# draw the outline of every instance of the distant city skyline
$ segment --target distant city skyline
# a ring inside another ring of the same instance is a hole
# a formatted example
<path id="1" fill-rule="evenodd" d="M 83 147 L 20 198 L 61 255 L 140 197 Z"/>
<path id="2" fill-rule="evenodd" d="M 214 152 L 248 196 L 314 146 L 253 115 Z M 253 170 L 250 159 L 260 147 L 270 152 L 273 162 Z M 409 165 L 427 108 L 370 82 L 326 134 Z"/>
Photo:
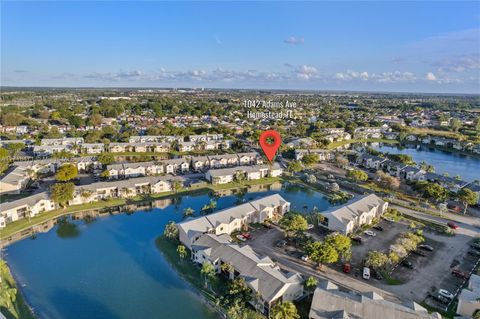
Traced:
<path id="1" fill-rule="evenodd" d="M 1 86 L 78 87 L 163 87 L 370 91 L 453 93 L 480 93 L 480 2 L 246 2 L 26 2 L 2 1 L 1 20 Z"/>

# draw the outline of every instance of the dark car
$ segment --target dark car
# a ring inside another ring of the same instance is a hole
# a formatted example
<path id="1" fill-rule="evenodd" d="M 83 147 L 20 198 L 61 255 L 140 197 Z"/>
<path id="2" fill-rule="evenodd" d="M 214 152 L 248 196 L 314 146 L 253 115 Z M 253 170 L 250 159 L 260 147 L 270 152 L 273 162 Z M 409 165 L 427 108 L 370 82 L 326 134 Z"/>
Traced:
<path id="1" fill-rule="evenodd" d="M 401 263 L 401 265 L 407 268 L 411 269 L 415 269 L 414 265 L 409 261 L 407 260 L 403 260 Z"/>
<path id="2" fill-rule="evenodd" d="M 372 227 L 374 229 L 379 231 L 383 231 L 383 227 L 379 226 L 380 225 L 376 225 Z"/>
<path id="3" fill-rule="evenodd" d="M 434 249 L 433 247 L 428 245 L 422 244 L 423 245 L 419 245 L 418 248 L 429 251 L 433 251 Z"/>
<path id="4" fill-rule="evenodd" d="M 454 276 L 458 278 L 467 279 L 469 278 L 468 274 L 457 269 L 453 269 L 451 273 Z"/>
<path id="5" fill-rule="evenodd" d="M 427 255 L 426 253 L 420 250 L 417 250 L 413 251 L 414 254 L 424 257 L 428 256 Z"/>
<path id="6" fill-rule="evenodd" d="M 274 227 L 272 225 L 268 223 L 264 223 L 263 226 L 264 227 L 268 229 L 272 229 Z"/>
<path id="7" fill-rule="evenodd" d="M 458 229 L 459 227 L 456 223 L 452 222 L 448 222 L 447 224 L 449 228 L 450 227 L 452 229 Z"/>
<path id="8" fill-rule="evenodd" d="M 352 240 L 358 243 L 362 243 L 363 240 L 362 239 L 360 236 L 354 236 L 356 237 L 352 237 Z"/>
<path id="9" fill-rule="evenodd" d="M 468 253 L 469 255 L 477 257 L 480 256 L 480 252 L 473 250 L 469 250 Z"/>
<path id="10" fill-rule="evenodd" d="M 343 267 L 343 272 L 348 273 L 352 272 L 351 271 L 351 265 L 349 264 L 344 264 Z"/>
<path id="11" fill-rule="evenodd" d="M 383 280 L 383 277 L 380 272 L 377 271 L 372 269 L 371 272 L 372 276 L 376 279 L 379 280 Z"/>

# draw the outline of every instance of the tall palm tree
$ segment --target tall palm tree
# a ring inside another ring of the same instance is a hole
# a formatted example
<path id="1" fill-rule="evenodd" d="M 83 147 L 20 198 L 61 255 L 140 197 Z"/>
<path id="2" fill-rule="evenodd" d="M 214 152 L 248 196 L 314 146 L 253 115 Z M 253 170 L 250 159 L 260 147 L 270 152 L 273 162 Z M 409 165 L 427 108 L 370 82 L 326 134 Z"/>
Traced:
<path id="1" fill-rule="evenodd" d="M 178 251 L 179 256 L 181 259 L 182 261 L 187 255 L 187 251 L 185 246 L 180 244 L 177 248 L 177 253 Z"/>
<path id="2" fill-rule="evenodd" d="M 193 216 L 195 212 L 195 210 L 190 207 L 189 207 L 185 209 L 184 209 L 183 213 L 183 217 L 185 218 L 191 216 Z"/>
<path id="3" fill-rule="evenodd" d="M 273 319 L 299 319 L 300 317 L 297 311 L 296 307 L 292 302 L 288 301 L 286 302 L 281 302 L 276 304 L 272 309 L 271 315 L 270 318 Z"/>

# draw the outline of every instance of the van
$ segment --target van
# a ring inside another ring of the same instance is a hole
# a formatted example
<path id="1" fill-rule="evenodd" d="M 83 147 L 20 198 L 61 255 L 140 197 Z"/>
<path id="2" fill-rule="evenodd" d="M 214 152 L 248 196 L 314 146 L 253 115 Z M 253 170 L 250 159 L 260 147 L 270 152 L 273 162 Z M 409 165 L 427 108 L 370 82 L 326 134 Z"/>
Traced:
<path id="1" fill-rule="evenodd" d="M 364 267 L 363 270 L 363 278 L 367 280 L 371 279 L 370 278 L 370 269 L 368 267 Z"/>

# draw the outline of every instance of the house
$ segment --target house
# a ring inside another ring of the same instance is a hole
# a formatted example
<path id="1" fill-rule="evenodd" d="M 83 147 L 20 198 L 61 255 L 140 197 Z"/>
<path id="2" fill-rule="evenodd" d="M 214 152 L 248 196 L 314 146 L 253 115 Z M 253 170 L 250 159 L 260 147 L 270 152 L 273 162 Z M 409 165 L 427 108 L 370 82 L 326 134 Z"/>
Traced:
<path id="1" fill-rule="evenodd" d="M 178 173 L 185 173 L 189 171 L 190 167 L 190 160 L 188 159 L 183 158 L 179 158 L 177 159 L 173 159 L 162 161 L 163 165 L 164 163 L 165 173 L 175 174 Z"/>
<path id="2" fill-rule="evenodd" d="M 247 153 L 239 153 L 237 154 L 239 158 L 239 165 L 250 165 L 259 164 L 263 163 L 263 161 L 258 153 L 254 152 L 249 152 Z"/>
<path id="3" fill-rule="evenodd" d="M 332 231 L 338 231 L 344 234 L 348 234 L 365 224 L 370 224 L 374 218 L 378 218 L 385 212 L 388 207 L 388 202 L 384 201 L 374 194 L 370 194 L 353 200 L 341 206 L 334 207 L 324 212 L 319 213 L 325 218 L 319 221 L 319 226 L 325 227 Z"/>
<path id="4" fill-rule="evenodd" d="M 439 184 L 443 187 L 452 192 L 456 193 L 469 184 L 469 183 L 460 179 L 454 178 L 447 176 L 434 173 L 426 173 L 425 176 L 425 180 L 432 182 L 438 183 Z"/>
<path id="5" fill-rule="evenodd" d="M 404 163 L 397 162 L 390 160 L 386 160 L 381 163 L 383 170 L 387 172 L 391 175 L 395 177 L 400 178 L 402 170 L 406 168 L 407 165 L 403 164 Z"/>
<path id="6" fill-rule="evenodd" d="M 476 312 L 480 311 L 480 275 L 472 274 L 468 282 L 468 286 L 462 290 L 458 297 L 458 302 L 457 309 L 456 313 L 460 315 L 468 318 L 472 318 Z"/>
<path id="7" fill-rule="evenodd" d="M 56 207 L 55 203 L 50 199 L 47 192 L 43 192 L 35 194 L 13 201 L 9 202 L 5 202 L 1 204 L 0 220 L 0 228 L 4 227 L 8 224 L 15 221 L 20 219 L 33 217 L 42 212 L 50 211 L 55 209 Z"/>
<path id="8" fill-rule="evenodd" d="M 32 150 L 34 155 L 37 156 L 50 156 L 54 154 L 55 153 L 63 152 L 76 153 L 76 150 L 71 146 L 73 145 L 65 145 L 62 144 L 58 145 L 35 145 Z"/>
<path id="9" fill-rule="evenodd" d="M 401 177 L 409 181 L 424 181 L 426 172 L 423 170 L 417 167 L 411 166 L 405 166 L 401 171 Z"/>
<path id="10" fill-rule="evenodd" d="M 409 319 L 442 319 L 441 315 L 435 312 L 430 314 L 427 310 L 413 301 L 409 301 L 404 304 L 398 304 L 386 300 L 375 292 L 358 293 L 341 289 L 333 283 L 323 279 L 315 289 L 308 317 L 310 319 L 331 319 L 335 318 L 342 319 L 352 318 L 359 319 L 384 319 L 388 318 Z"/>
<path id="11" fill-rule="evenodd" d="M 186 247 L 191 248 L 192 243 L 205 233 L 209 233 L 217 235 L 226 234 L 230 235 L 234 231 L 240 230 L 247 225 L 251 223 L 262 223 L 268 218 L 273 220 L 277 220 L 290 210 L 290 203 L 277 194 L 273 194 L 256 200 L 226 209 L 220 211 L 215 213 L 200 217 L 187 220 L 177 224 L 179 231 L 179 239 Z"/>
<path id="12" fill-rule="evenodd" d="M 368 139 L 381 138 L 382 136 L 382 128 L 378 127 L 359 127 L 354 130 L 354 138 L 357 139 Z"/>
<path id="13" fill-rule="evenodd" d="M 80 148 L 82 153 L 91 154 L 99 154 L 103 152 L 104 152 L 104 144 L 102 143 L 83 143 Z"/>
<path id="14" fill-rule="evenodd" d="M 465 187 L 476 193 L 477 197 L 477 205 L 480 205 L 480 182 L 473 182 L 469 184 Z"/>
<path id="15" fill-rule="evenodd" d="M 193 243 L 192 248 L 192 260 L 200 265 L 207 262 L 213 265 L 216 273 L 222 273 L 222 264 L 229 264 L 233 269 L 227 274 L 230 279 L 239 278 L 245 279 L 245 283 L 251 290 L 252 299 L 250 302 L 254 308 L 264 314 L 268 314 L 270 310 L 276 303 L 296 300 L 303 296 L 303 278 L 298 274 L 281 270 L 269 257 L 259 255 L 248 245 L 238 246 L 240 245 L 230 243 L 227 235 L 204 234 Z"/>
<path id="16" fill-rule="evenodd" d="M 208 157 L 206 156 L 198 156 L 196 157 L 192 157 L 191 160 L 191 166 L 194 171 L 202 171 L 206 169 L 210 168 L 210 162 Z"/>
<path id="17" fill-rule="evenodd" d="M 227 168 L 223 169 L 211 169 L 206 172 L 205 177 L 205 178 L 213 184 L 226 184 L 232 182 L 233 182 L 236 172 L 239 171 L 237 168 Z"/>
<path id="18" fill-rule="evenodd" d="M 98 160 L 96 157 L 88 156 L 84 156 L 86 157 L 73 158 L 71 159 L 71 163 L 76 164 L 77 168 L 79 172 L 86 172 L 101 169 L 103 166 Z"/>
<path id="19" fill-rule="evenodd" d="M 84 143 L 84 139 L 82 137 L 74 138 L 69 138 L 65 137 L 63 138 L 43 139 L 41 141 L 40 145 L 43 146 L 57 146 L 61 145 L 68 146 L 72 146 L 79 145 Z"/>
<path id="20" fill-rule="evenodd" d="M 280 176 L 283 172 L 283 170 L 277 162 L 272 165 L 262 165 L 240 166 L 235 167 L 231 168 L 217 169 L 211 169 L 206 172 L 205 178 L 213 184 L 226 184 L 232 182 L 236 179 L 256 180 L 270 176 L 275 177 Z"/>
<path id="21" fill-rule="evenodd" d="M 208 157 L 211 169 L 212 168 L 220 168 L 230 166 L 228 165 L 229 163 L 228 158 L 222 155 L 216 155 L 218 156 L 212 155 Z"/>
<path id="22" fill-rule="evenodd" d="M 178 150 L 181 152 L 190 152 L 195 150 L 195 145 L 197 145 L 193 142 L 179 142 L 178 145 Z"/>
<path id="23" fill-rule="evenodd" d="M 296 149 L 295 152 L 295 159 L 297 160 L 301 160 L 305 155 L 310 154 L 316 154 L 319 156 L 319 160 L 324 161 L 332 160 L 334 158 L 334 154 L 330 151 L 323 149 L 309 149 L 311 150 L 305 149 Z"/>
<path id="24" fill-rule="evenodd" d="M 28 168 L 21 167 L 17 166 L 14 166 L 7 170 L 7 171 L 4 175 L 0 180 L 0 194 L 19 194 L 27 185 L 30 180 L 30 177 L 28 173 Z"/>
<path id="25" fill-rule="evenodd" d="M 386 159 L 378 156 L 368 154 L 364 153 L 366 154 L 362 154 L 359 158 L 359 163 L 366 168 L 369 169 L 379 170 L 382 167 L 382 163 L 386 161 Z"/>
<path id="26" fill-rule="evenodd" d="M 304 138 L 298 138 L 294 139 L 287 143 L 286 144 L 287 147 L 292 148 L 297 148 L 299 147 L 304 148 L 308 148 L 312 147 L 317 143 L 312 138 L 308 137 Z"/>
<path id="27" fill-rule="evenodd" d="M 150 175 L 148 176 L 156 175 L 164 173 L 164 168 L 163 164 L 157 162 L 151 161 L 146 162 L 124 163 L 106 165 L 106 170 L 108 173 L 109 178 L 113 179 L 126 178 L 145 176 Z"/>
<path id="28" fill-rule="evenodd" d="M 116 153 L 129 152 L 134 151 L 132 146 L 128 143 L 110 143 L 108 146 L 108 148 L 109 152 Z"/>

